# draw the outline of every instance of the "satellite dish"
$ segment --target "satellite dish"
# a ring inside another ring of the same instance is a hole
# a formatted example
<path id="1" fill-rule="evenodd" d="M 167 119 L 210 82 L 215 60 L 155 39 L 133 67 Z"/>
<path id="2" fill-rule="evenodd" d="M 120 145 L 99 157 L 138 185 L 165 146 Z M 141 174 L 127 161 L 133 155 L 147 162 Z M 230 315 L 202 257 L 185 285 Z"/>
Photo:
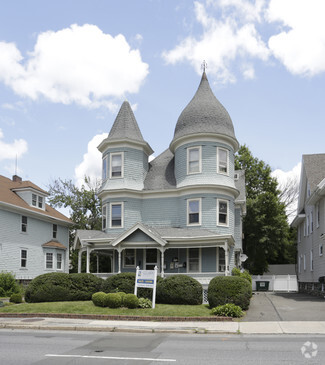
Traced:
<path id="1" fill-rule="evenodd" d="M 241 262 L 245 262 L 247 260 L 248 256 L 244 254 L 240 254 L 240 258 Z"/>

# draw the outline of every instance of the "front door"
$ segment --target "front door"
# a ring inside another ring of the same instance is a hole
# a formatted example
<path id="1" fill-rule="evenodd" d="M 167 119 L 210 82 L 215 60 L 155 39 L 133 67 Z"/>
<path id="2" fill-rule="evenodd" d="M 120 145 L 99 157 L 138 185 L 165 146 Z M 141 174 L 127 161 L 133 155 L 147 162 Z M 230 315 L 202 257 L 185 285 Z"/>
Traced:
<path id="1" fill-rule="evenodd" d="M 158 250 L 156 249 L 146 249 L 146 270 L 154 270 L 154 267 L 157 266 L 158 266 Z"/>

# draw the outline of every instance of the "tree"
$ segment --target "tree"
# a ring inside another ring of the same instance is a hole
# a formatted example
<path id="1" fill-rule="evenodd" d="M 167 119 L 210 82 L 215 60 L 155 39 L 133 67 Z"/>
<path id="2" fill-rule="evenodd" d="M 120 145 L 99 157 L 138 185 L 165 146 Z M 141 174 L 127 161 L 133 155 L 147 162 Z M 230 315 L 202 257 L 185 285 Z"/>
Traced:
<path id="1" fill-rule="evenodd" d="M 244 169 L 246 182 L 246 197 L 247 213 L 243 220 L 243 231 L 244 235 L 243 248 L 248 257 L 245 265 L 251 274 L 262 274 L 267 271 L 269 264 L 291 263 L 295 259 L 292 255 L 292 247 L 293 243 L 287 218 L 285 209 L 285 205 L 280 199 L 280 192 L 278 188 L 277 180 L 271 176 L 271 167 L 253 156 L 246 145 L 241 146 L 235 158 L 235 165 L 236 169 Z"/>
<path id="2" fill-rule="evenodd" d="M 59 179 L 55 180 L 49 185 L 48 190 L 50 195 L 48 200 L 50 205 L 55 208 L 69 208 L 70 218 L 74 223 L 74 224 L 70 230 L 69 242 L 70 248 L 70 257 L 72 268 L 71 272 L 76 272 L 77 268 L 77 253 L 73 248 L 76 230 L 78 229 L 101 230 L 102 226 L 101 217 L 101 202 L 97 195 L 97 192 L 100 184 L 99 181 L 92 182 L 89 177 L 84 177 L 84 184 L 79 188 L 70 180 L 65 180 Z M 91 266 L 95 265 L 93 258 L 91 261 Z"/>

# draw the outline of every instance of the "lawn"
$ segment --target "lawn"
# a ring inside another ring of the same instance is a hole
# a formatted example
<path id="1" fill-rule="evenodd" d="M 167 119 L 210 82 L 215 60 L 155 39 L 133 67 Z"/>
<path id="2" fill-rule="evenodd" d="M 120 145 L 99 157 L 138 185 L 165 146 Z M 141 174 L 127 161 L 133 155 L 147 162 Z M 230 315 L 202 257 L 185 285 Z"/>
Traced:
<path id="1" fill-rule="evenodd" d="M 118 315 L 139 316 L 172 316 L 193 317 L 212 316 L 208 305 L 176 305 L 156 304 L 156 309 L 143 309 L 139 308 L 135 309 L 119 308 L 104 308 L 95 306 L 92 301 L 72 301 L 68 302 L 56 302 L 34 303 L 24 303 L 0 307 L 0 317 L 2 313 L 47 313 L 90 314 Z"/>

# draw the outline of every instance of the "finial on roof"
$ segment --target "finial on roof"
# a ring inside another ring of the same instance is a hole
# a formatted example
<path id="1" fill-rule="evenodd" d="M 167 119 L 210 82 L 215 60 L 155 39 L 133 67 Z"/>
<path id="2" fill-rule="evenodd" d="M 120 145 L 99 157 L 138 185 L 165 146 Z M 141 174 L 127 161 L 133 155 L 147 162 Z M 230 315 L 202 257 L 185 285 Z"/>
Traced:
<path id="1" fill-rule="evenodd" d="M 201 66 L 201 68 L 203 72 L 204 74 L 207 68 L 207 64 L 205 60 L 203 60 L 203 62 Z"/>

